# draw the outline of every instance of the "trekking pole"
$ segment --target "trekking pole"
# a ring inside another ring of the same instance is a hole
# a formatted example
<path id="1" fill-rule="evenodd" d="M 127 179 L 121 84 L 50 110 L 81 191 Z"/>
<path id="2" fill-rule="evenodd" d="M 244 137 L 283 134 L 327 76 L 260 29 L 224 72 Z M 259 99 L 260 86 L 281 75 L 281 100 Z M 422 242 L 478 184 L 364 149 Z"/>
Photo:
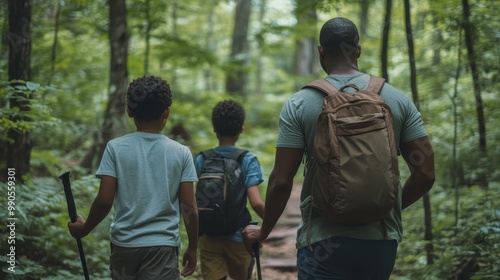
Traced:
<path id="1" fill-rule="evenodd" d="M 255 256 L 257 268 L 257 272 L 258 280 L 262 280 L 261 270 L 260 257 L 260 252 L 259 243 L 255 243 L 251 245 Z M 252 220 L 249 224 L 256 225 L 258 224 L 257 221 Z"/>
<path id="2" fill-rule="evenodd" d="M 70 179 L 69 177 L 70 171 L 66 171 L 58 178 L 62 181 L 66 198 L 69 216 L 72 223 L 76 222 L 77 218 L 77 214 L 74 200 L 71 189 L 70 183 Z M 81 262 L 84 274 L 86 280 L 89 280 L 89 275 L 86 263 L 86 261 L 81 240 L 80 237 L 76 239 Z"/>
<path id="3" fill-rule="evenodd" d="M 255 256 L 257 267 L 257 272 L 258 280 L 262 280 L 261 269 L 260 260 L 259 245 L 258 243 L 254 243 L 252 246 Z"/>

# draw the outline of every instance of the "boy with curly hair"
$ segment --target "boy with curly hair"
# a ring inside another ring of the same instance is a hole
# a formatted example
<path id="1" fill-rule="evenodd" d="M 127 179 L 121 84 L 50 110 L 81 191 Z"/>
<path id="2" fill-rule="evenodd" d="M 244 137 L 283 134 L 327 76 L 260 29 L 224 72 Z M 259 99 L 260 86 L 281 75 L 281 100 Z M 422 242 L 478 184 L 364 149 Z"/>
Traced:
<path id="1" fill-rule="evenodd" d="M 201 267 L 201 271 L 205 280 L 215 280 L 224 279 L 228 276 L 234 279 L 244 280 L 250 278 L 253 265 L 253 261 L 251 256 L 247 252 L 243 243 L 241 230 L 247 225 L 251 218 L 246 206 L 246 197 L 244 208 L 246 218 L 241 221 L 240 229 L 233 233 L 228 235 L 219 235 L 215 236 L 202 233 L 199 240 Z M 231 100 L 227 100 L 218 103 L 213 109 L 212 116 L 212 120 L 213 128 L 218 140 L 219 145 L 213 149 L 217 153 L 228 156 L 238 148 L 235 145 L 242 131 L 245 117 L 245 112 L 242 106 L 236 102 Z M 255 212 L 263 219 L 264 204 L 261 198 L 258 186 L 263 180 L 260 165 L 256 156 L 254 153 L 249 152 L 243 155 L 241 162 L 241 166 L 245 184 L 245 194 Z M 195 163 L 196 169 L 199 177 L 205 160 L 204 156 L 201 154 L 196 157 Z"/>
<path id="2" fill-rule="evenodd" d="M 195 271 L 197 260 L 197 250 L 198 218 L 194 187 L 197 177 L 191 152 L 187 147 L 161 134 L 169 116 L 172 99 L 171 87 L 163 79 L 153 76 L 144 76 L 131 82 L 127 92 L 127 115 L 134 119 L 137 131 L 112 140 L 108 142 L 96 175 L 101 181 L 99 191 L 93 203 L 87 221 L 79 214 L 76 223 L 67 223 L 71 234 L 74 238 L 82 238 L 89 234 L 107 215 L 114 203 L 115 213 L 110 232 L 111 249 L 110 262 L 111 275 L 113 279 L 178 279 L 180 274 L 184 276 L 190 275 Z M 183 257 L 184 270 L 180 273 L 178 257 L 180 242 L 179 224 L 181 213 L 186 227 L 189 244 Z"/>

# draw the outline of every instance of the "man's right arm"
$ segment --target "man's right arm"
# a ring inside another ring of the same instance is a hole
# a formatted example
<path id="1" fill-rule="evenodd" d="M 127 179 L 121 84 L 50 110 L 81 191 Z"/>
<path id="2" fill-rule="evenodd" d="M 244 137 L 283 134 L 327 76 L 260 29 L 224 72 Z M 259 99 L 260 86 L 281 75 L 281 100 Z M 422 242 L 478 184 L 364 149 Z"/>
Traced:
<path id="1" fill-rule="evenodd" d="M 401 153 L 411 171 L 411 174 L 403 186 L 402 199 L 402 209 L 406 208 L 415 202 L 431 189 L 434 183 L 435 179 L 434 154 L 433 148 L 428 136 L 426 136 L 401 144 Z"/>
<path id="2" fill-rule="evenodd" d="M 265 212 L 261 227 L 250 225 L 245 228 L 243 232 L 245 245 L 247 250 L 250 254 L 253 254 L 253 243 L 259 243 L 266 239 L 276 224 L 286 206 L 292 190 L 294 177 L 300 165 L 304 151 L 304 149 L 294 148 L 277 148 L 274 167 L 270 175 L 266 195 Z"/>

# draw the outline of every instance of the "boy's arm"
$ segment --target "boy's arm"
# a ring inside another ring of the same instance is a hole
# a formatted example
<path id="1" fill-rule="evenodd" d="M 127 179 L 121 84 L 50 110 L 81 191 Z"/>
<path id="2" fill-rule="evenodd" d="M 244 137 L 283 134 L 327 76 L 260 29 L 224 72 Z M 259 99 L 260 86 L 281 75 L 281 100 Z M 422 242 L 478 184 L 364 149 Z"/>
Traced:
<path id="1" fill-rule="evenodd" d="M 108 214 L 112 207 L 116 191 L 117 182 L 116 178 L 109 176 L 102 176 L 99 191 L 91 207 L 87 221 L 81 216 L 79 214 L 75 223 L 68 222 L 68 227 L 72 236 L 76 238 L 82 238 L 89 234 Z"/>
<path id="2" fill-rule="evenodd" d="M 255 185 L 248 188 L 247 189 L 247 195 L 249 200 L 252 207 L 259 217 L 263 219 L 264 217 L 264 204 L 262 199 L 257 185 Z"/>
<path id="3" fill-rule="evenodd" d="M 194 191 L 194 186 L 193 182 L 181 182 L 179 189 L 179 195 L 180 205 L 181 211 L 185 226 L 188 237 L 188 247 L 183 257 L 183 264 L 184 268 L 181 274 L 182 276 L 186 276 L 190 275 L 195 271 L 197 262 L 197 258 L 196 254 L 198 243 L 198 211 Z"/>
<path id="4" fill-rule="evenodd" d="M 411 171 L 411 174 L 404 184 L 402 195 L 402 209 L 405 209 L 419 199 L 432 188 L 435 180 L 434 153 L 431 143 L 428 137 L 427 136 L 402 144 L 401 149 L 402 155 Z"/>

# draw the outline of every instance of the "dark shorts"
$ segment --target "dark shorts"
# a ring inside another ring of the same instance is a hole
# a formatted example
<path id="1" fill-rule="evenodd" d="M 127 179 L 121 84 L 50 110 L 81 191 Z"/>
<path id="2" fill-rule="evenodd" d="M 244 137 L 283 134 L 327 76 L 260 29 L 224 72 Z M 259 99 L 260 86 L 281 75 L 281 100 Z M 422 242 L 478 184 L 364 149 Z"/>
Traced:
<path id="1" fill-rule="evenodd" d="M 396 240 L 366 240 L 343 237 L 332 237 L 312 244 L 312 250 L 308 247 L 300 248 L 297 253 L 298 279 L 302 280 L 311 279 L 319 280 L 324 279 L 345 279 L 354 280 L 358 279 L 367 280 L 389 279 L 394 266 L 398 244 Z"/>
<path id="2" fill-rule="evenodd" d="M 111 243 L 110 268 L 112 279 L 156 279 L 161 279 L 168 280 L 173 279 L 178 280 L 180 275 L 179 268 L 178 247 L 163 246 L 143 247 L 133 247 L 131 248 L 118 246 Z"/>

